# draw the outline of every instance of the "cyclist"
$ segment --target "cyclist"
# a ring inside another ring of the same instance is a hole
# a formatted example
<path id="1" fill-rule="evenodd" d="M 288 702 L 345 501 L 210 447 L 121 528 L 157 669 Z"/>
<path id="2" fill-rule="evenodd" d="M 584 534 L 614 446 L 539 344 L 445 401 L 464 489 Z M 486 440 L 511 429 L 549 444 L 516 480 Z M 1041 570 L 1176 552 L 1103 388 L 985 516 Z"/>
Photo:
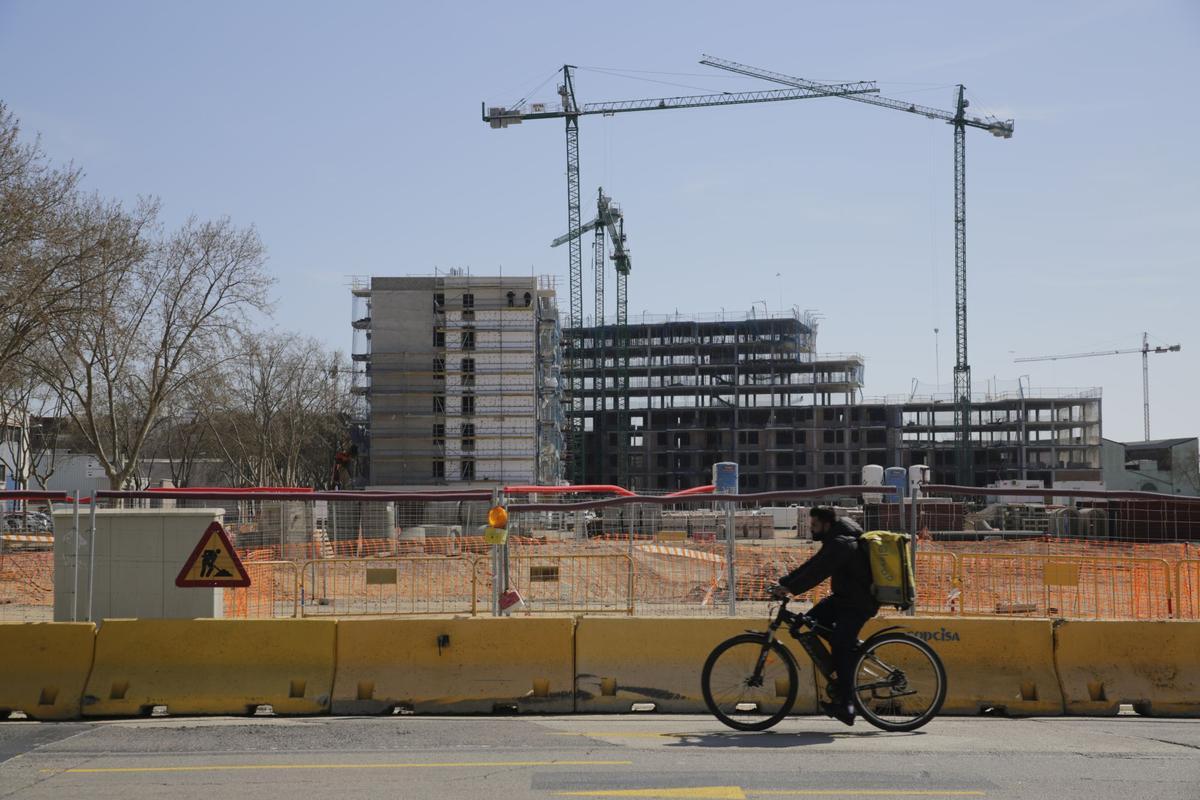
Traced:
<path id="1" fill-rule="evenodd" d="M 834 680 L 830 688 L 831 702 L 822 702 L 821 707 L 826 713 L 848 725 L 853 725 L 855 716 L 851 683 L 859 632 L 867 621 L 878 613 L 879 607 L 872 593 L 872 578 L 869 563 L 860 550 L 859 539 L 863 529 L 851 519 L 837 516 L 833 508 L 818 506 L 810 510 L 812 538 L 821 543 L 820 549 L 806 562 L 779 580 L 780 588 L 791 594 L 801 594 L 810 590 L 827 578 L 831 578 L 831 594 L 813 607 L 807 615 L 829 631 L 821 634 L 830 643 L 835 671 Z"/>

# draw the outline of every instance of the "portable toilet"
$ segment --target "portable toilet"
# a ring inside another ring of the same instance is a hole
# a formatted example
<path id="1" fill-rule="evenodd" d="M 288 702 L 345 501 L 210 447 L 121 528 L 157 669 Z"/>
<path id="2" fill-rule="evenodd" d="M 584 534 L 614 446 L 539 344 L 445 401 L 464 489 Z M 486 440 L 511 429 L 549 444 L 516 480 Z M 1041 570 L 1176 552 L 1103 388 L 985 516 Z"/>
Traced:
<path id="1" fill-rule="evenodd" d="M 896 488 L 896 495 L 885 496 L 885 502 L 897 503 L 902 502 L 907 495 L 908 479 L 908 471 L 903 467 L 890 467 L 885 470 L 884 477 L 884 486 L 892 486 Z"/>
<path id="2" fill-rule="evenodd" d="M 921 485 L 930 483 L 931 479 L 931 468 L 927 465 L 911 465 L 908 470 L 909 484 L 909 497 L 916 498 L 921 495 Z"/>
<path id="3" fill-rule="evenodd" d="M 862 467 L 861 474 L 861 483 L 865 486 L 879 486 L 883 485 L 884 477 L 884 469 L 881 465 L 869 464 Z M 867 504 L 876 504 L 880 503 L 882 499 L 882 495 L 878 494 L 863 494 L 863 502 Z"/>

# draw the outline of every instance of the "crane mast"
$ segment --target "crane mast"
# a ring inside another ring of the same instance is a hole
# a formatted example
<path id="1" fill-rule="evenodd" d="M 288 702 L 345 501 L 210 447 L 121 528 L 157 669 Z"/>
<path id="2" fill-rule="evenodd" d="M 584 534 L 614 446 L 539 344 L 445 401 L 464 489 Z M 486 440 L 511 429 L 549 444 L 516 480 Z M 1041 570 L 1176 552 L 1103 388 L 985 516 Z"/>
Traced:
<path id="1" fill-rule="evenodd" d="M 586 478 L 583 427 L 584 410 L 582 377 L 578 362 L 581 345 L 577 335 L 582 326 L 583 305 L 580 191 L 579 117 L 585 116 L 650 111 L 751 104 L 823 97 L 877 93 L 874 82 L 864 81 L 797 87 L 782 90 L 722 92 L 717 94 L 638 99 L 578 104 L 575 95 L 573 65 L 563 65 L 562 82 L 558 88 L 561 110 L 550 109 L 539 103 L 510 107 L 482 105 L 482 120 L 495 129 L 502 129 L 531 120 L 564 118 L 566 134 L 568 230 L 570 239 L 568 266 L 570 301 L 570 324 L 575 333 L 570 337 L 564 336 L 568 354 L 566 364 L 570 394 L 567 439 L 569 474 L 573 482 L 580 483 Z M 618 270 L 617 283 L 618 301 L 625 297 L 625 276 Z"/>
<path id="2" fill-rule="evenodd" d="M 956 438 L 956 472 L 959 485 L 972 485 L 974 481 L 974 454 L 971 439 L 972 396 L 971 371 L 968 355 L 967 312 L 965 146 L 965 109 L 964 88 L 961 84 L 957 87 L 954 123 L 954 201 L 956 358 L 953 375 L 953 380 Z"/>
<path id="3" fill-rule="evenodd" d="M 563 84 L 558 88 L 564 112 L 567 168 L 567 199 L 568 231 L 579 229 L 581 220 L 580 197 L 579 141 L 578 111 L 570 65 L 563 65 Z M 570 423 L 567 433 L 567 448 L 572 457 L 570 474 L 579 483 L 585 467 L 584 439 L 581 420 L 583 415 L 582 377 L 578 369 L 571 368 L 567 371 L 570 390 Z M 580 237 L 573 237 L 568 244 L 569 260 L 570 326 L 577 334 L 582 325 L 583 302 L 582 289 L 582 245 Z M 581 342 L 563 337 L 570 351 L 578 352 Z"/>
<path id="4" fill-rule="evenodd" d="M 971 426 L 971 373 L 968 355 L 967 316 L 966 203 L 965 133 L 967 126 L 985 130 L 1000 138 L 1011 138 L 1014 128 L 1013 120 L 968 116 L 965 111 L 969 104 L 964 97 L 964 87 L 956 86 L 955 110 L 951 112 L 872 94 L 845 94 L 846 99 L 920 115 L 952 124 L 954 129 L 954 212 L 956 359 L 954 369 L 954 404 L 956 439 L 956 465 L 957 481 L 967 486 L 974 482 L 972 433 Z M 821 83 L 706 55 L 699 62 L 708 66 L 797 88 L 818 89 Z"/>
<path id="5" fill-rule="evenodd" d="M 572 240 L 578 240 L 590 230 L 594 230 L 593 258 L 595 295 L 595 350 L 597 357 L 596 379 L 598 390 L 594 405 L 596 425 L 594 430 L 598 449 L 597 457 L 602 461 L 606 431 L 602 422 L 607 408 L 607 358 L 609 351 L 604 299 L 606 240 L 611 242 L 616 275 L 616 325 L 613 331 L 615 375 L 613 385 L 615 399 L 614 408 L 618 438 L 618 484 L 626 485 L 628 477 L 627 443 L 628 399 L 628 361 L 627 328 L 628 311 L 627 280 L 632 265 L 623 228 L 623 213 L 601 187 L 598 191 L 596 217 L 578 228 L 553 240 L 550 247 L 556 247 Z"/>
<path id="6" fill-rule="evenodd" d="M 629 406 L 629 362 L 627 281 L 631 268 L 631 259 L 626 244 L 623 213 L 612 205 L 608 226 L 614 252 L 613 257 L 616 270 L 616 328 L 615 335 L 617 375 L 616 379 L 618 443 L 618 483 L 623 486 L 628 485 L 629 474 L 628 470 Z"/>

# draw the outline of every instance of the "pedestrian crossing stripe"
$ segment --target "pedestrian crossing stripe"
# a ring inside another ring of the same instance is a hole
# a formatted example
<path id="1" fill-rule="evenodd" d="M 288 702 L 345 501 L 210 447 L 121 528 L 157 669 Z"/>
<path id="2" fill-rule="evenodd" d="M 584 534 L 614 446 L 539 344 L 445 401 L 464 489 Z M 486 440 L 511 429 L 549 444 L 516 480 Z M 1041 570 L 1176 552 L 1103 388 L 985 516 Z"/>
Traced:
<path id="1" fill-rule="evenodd" d="M 182 588 L 226 588 L 251 586 L 250 578 L 234 549 L 226 531 L 219 522 L 214 521 L 207 528 L 176 578 L 175 585 Z"/>

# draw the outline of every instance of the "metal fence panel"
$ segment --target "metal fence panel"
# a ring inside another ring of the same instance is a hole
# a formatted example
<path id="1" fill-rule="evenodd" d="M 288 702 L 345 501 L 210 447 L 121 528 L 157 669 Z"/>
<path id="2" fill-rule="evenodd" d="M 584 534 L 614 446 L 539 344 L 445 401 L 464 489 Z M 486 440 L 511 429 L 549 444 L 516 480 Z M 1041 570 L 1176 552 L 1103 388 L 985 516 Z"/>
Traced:
<path id="1" fill-rule="evenodd" d="M 372 615 L 473 614 L 477 612 L 479 585 L 476 558 L 465 556 L 395 556 L 397 557 L 320 559 L 304 562 L 300 572 L 300 615 L 307 617 L 327 617 Z"/>
<path id="2" fill-rule="evenodd" d="M 1172 570 L 1167 560 L 1146 558 L 1097 558 L 1016 554 L 964 553 L 959 555 L 962 613 L 1011 615 L 1084 619 L 1167 619 L 1173 614 Z"/>

